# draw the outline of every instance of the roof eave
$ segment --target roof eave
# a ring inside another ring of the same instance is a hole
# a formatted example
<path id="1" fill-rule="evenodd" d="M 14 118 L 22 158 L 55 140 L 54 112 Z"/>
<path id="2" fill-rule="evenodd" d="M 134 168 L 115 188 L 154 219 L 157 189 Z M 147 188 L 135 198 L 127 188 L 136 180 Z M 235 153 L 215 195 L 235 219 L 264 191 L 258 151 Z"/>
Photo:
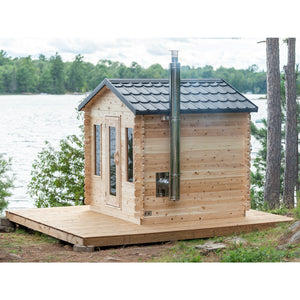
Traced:
<path id="1" fill-rule="evenodd" d="M 240 95 L 243 97 L 249 102 L 256 107 L 254 108 L 256 109 L 252 109 L 254 110 L 250 112 L 258 112 L 258 106 L 256 105 L 246 97 L 233 87 L 233 86 L 223 79 L 222 79 L 225 83 L 238 93 Z"/>
<path id="2" fill-rule="evenodd" d="M 106 79 L 104 79 L 88 96 L 80 103 L 78 107 L 78 111 L 81 111 L 92 99 L 106 84 Z"/>
<path id="3" fill-rule="evenodd" d="M 181 110 L 180 113 L 183 114 L 187 114 L 206 113 L 247 113 L 256 112 L 258 111 L 257 107 L 255 108 L 249 108 L 241 109 L 239 108 L 235 109 L 229 108 L 231 109 L 211 109 L 193 110 Z M 155 110 L 153 111 L 149 110 L 147 111 L 138 111 L 137 110 L 136 115 L 168 115 L 170 114 L 170 110 Z"/>

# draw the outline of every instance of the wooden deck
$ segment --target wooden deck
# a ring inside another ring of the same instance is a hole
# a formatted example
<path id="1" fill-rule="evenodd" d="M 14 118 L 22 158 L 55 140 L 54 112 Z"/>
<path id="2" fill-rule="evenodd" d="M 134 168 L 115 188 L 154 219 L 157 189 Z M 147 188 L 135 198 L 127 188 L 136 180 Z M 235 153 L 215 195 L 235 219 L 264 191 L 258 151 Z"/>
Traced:
<path id="1" fill-rule="evenodd" d="M 83 245 L 106 246 L 147 243 L 175 240 L 193 239 L 227 235 L 242 232 L 264 229 L 282 222 L 289 222 L 293 220 L 292 218 L 251 210 L 247 212 L 246 217 L 241 217 L 222 219 L 208 220 L 196 222 L 187 222 L 167 224 L 145 225 L 139 225 L 99 213 L 90 209 L 90 206 L 44 208 L 40 208 L 8 211 L 6 213 L 8 219 L 16 223 L 65 241 L 74 244 Z"/>

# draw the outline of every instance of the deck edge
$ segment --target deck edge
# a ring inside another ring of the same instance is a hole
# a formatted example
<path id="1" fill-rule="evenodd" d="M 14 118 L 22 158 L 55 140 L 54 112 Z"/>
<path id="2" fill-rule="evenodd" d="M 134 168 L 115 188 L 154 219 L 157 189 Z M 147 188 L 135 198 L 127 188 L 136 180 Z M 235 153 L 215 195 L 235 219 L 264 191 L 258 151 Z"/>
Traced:
<path id="1" fill-rule="evenodd" d="M 18 224 L 43 233 L 61 240 L 68 242 L 72 244 L 84 245 L 84 241 L 82 237 L 75 235 L 53 227 L 53 226 L 41 223 L 42 222 L 35 221 L 29 218 L 10 211 L 6 211 L 6 217 L 11 221 Z"/>

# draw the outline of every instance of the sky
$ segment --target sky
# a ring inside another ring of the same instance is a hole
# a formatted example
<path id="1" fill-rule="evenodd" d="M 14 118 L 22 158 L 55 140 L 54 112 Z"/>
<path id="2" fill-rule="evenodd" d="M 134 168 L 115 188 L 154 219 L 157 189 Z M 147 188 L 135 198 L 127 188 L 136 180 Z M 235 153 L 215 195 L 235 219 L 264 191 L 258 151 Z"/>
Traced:
<path id="1" fill-rule="evenodd" d="M 170 50 L 173 49 L 179 50 L 179 59 L 182 65 L 187 65 L 197 67 L 202 67 L 206 65 L 212 65 L 215 69 L 221 66 L 230 68 L 245 69 L 254 64 L 258 66 L 259 70 L 266 70 L 266 54 L 265 43 L 258 43 L 266 39 L 264 38 L 229 38 L 225 37 L 171 38 L 117 38 L 107 37 L 103 38 L 91 37 L 76 38 L 74 37 L 63 38 L 43 37 L 29 38 L 25 37 L 13 38 L 0 38 L 0 48 L 7 52 L 8 56 L 15 57 L 21 57 L 30 55 L 35 58 L 42 54 L 49 58 L 57 52 L 61 55 L 64 61 L 73 61 L 76 55 L 80 54 L 84 56 L 84 60 L 95 64 L 101 59 L 108 59 L 125 63 L 128 67 L 134 61 L 145 67 L 158 63 L 167 68 L 170 61 Z M 286 65 L 287 47 L 281 38 L 280 43 L 280 56 L 281 66 Z M 298 51 L 296 62 L 300 62 L 300 51 Z"/>
<path id="2" fill-rule="evenodd" d="M 281 39 L 288 37 L 300 37 L 298 30 L 298 11 L 295 7 L 296 0 L 285 0 L 284 5 L 279 0 L 256 0 L 248 1 L 228 0 L 224 1 L 218 0 L 211 1 L 195 0 L 154 0 L 147 2 L 140 0 L 105 0 L 42 0 L 11 0 L 1 3 L 0 20 L 0 48 L 7 52 L 10 57 L 19 57 L 31 55 L 36 58 L 42 53 L 48 58 L 58 52 L 62 57 L 64 61 L 73 61 L 77 54 L 83 55 L 85 60 L 95 64 L 101 59 L 107 59 L 119 61 L 129 65 L 134 61 L 145 67 L 158 63 L 167 69 L 170 59 L 169 49 L 179 50 L 179 58 L 181 65 L 200 66 L 210 65 L 215 68 L 222 67 L 247 68 L 255 63 L 261 71 L 266 69 L 265 52 L 265 43 L 257 43 L 268 37 L 280 37 L 280 59 L 281 67 L 286 64 L 286 46 Z M 297 51 L 296 63 L 300 62 L 300 49 L 297 42 Z"/>

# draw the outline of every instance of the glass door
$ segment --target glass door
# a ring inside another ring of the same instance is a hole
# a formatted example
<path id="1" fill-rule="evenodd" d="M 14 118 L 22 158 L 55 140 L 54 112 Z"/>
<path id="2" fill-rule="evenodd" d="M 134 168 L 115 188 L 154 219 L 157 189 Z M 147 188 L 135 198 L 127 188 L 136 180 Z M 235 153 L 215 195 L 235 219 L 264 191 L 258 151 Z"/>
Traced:
<path id="1" fill-rule="evenodd" d="M 106 203 L 111 206 L 120 207 L 121 199 L 121 188 L 120 151 L 120 117 L 106 117 L 106 171 L 107 169 L 106 176 Z"/>

